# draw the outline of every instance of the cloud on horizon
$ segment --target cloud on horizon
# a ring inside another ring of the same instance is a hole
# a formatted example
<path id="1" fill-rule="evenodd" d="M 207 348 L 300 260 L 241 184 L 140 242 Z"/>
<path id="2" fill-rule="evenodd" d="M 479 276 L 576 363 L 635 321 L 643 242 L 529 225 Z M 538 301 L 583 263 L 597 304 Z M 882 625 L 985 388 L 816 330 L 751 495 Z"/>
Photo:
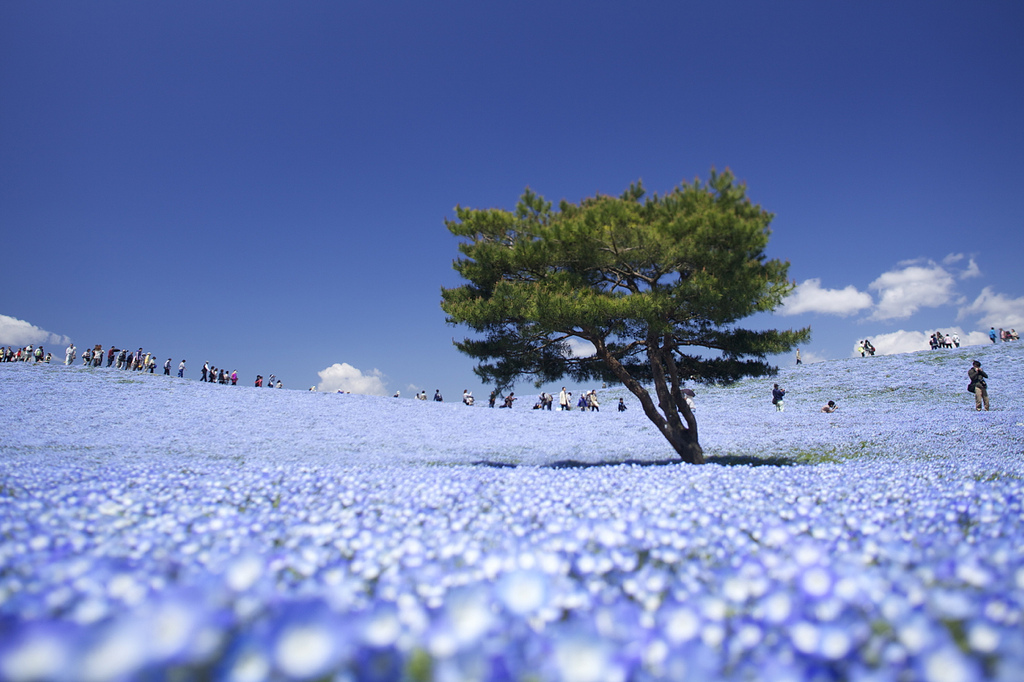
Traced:
<path id="1" fill-rule="evenodd" d="M 886 355 L 912 352 L 929 349 L 929 338 L 934 331 L 907 331 L 902 329 L 894 332 L 868 337 L 872 344 L 876 349 L 876 355 Z M 980 345 L 990 343 L 990 339 L 984 332 L 976 331 L 966 333 L 959 327 L 950 327 L 940 330 L 944 333 L 959 335 L 961 346 Z M 860 339 L 852 343 L 851 357 L 860 357 L 855 348 Z"/>
<path id="2" fill-rule="evenodd" d="M 960 309 L 957 320 L 960 320 L 972 315 L 980 315 L 979 323 L 983 326 L 999 328 L 1015 328 L 1020 325 L 1024 329 L 1024 297 L 1012 299 L 1002 294 L 995 293 L 991 287 L 985 287 L 973 303 Z"/>
<path id="3" fill-rule="evenodd" d="M 20 319 L 0 314 L 0 345 L 22 347 L 31 344 L 50 344 L 65 345 L 70 342 L 69 337 L 49 332 Z"/>
<path id="4" fill-rule="evenodd" d="M 336 363 L 318 372 L 321 381 L 318 386 L 318 391 L 335 393 L 339 390 L 355 394 L 384 396 L 388 395 L 383 373 L 376 369 L 364 374 L 361 370 L 346 363 Z"/>
<path id="5" fill-rule="evenodd" d="M 819 278 L 811 278 L 798 285 L 794 293 L 785 299 L 779 313 L 784 316 L 811 313 L 831 314 L 845 317 L 872 306 L 874 302 L 870 294 L 858 291 L 853 284 L 841 289 L 823 289 Z"/>
<path id="6" fill-rule="evenodd" d="M 859 291 L 853 284 L 840 289 L 822 288 L 820 278 L 810 278 L 798 285 L 793 293 L 784 300 L 777 313 L 786 317 L 810 312 L 845 317 L 871 308 L 871 314 L 865 319 L 878 320 L 907 319 L 923 308 L 932 308 L 963 303 L 963 299 L 956 289 L 956 281 L 980 277 L 982 273 L 974 257 L 959 253 L 951 253 L 944 258 L 941 265 L 927 258 L 917 258 L 898 262 L 896 268 L 882 274 L 869 284 L 868 289 L 878 292 L 877 304 L 870 293 Z M 970 307 L 961 309 L 961 316 L 974 311 L 985 313 L 990 307 L 994 314 L 1012 318 L 1017 324 L 1017 314 L 1024 315 L 1023 299 L 1009 299 L 986 290 L 989 296 L 984 295 Z M 958 265 L 966 259 L 968 264 L 962 267 Z"/>
<path id="7" fill-rule="evenodd" d="M 955 302 L 956 294 L 954 276 L 945 268 L 929 260 L 922 265 L 920 261 L 905 261 L 898 264 L 905 267 L 884 273 L 870 284 L 869 289 L 879 292 L 879 301 L 870 319 L 883 320 L 908 318 L 923 307 L 937 307 Z"/>
<path id="8" fill-rule="evenodd" d="M 987 287 L 970 304 L 959 288 L 959 282 L 983 276 L 974 254 L 950 253 L 939 263 L 927 258 L 904 260 L 871 282 L 868 289 L 877 293 L 877 298 L 850 285 L 840 289 L 828 289 L 821 286 L 821 278 L 811 278 L 802 282 L 775 313 L 784 316 L 813 313 L 845 317 L 861 312 L 856 322 L 907 320 L 924 308 L 959 307 L 956 322 L 977 330 L 966 332 L 960 325 L 941 328 L 942 333 L 959 334 L 962 346 L 988 344 L 988 327 L 1008 329 L 1024 328 L 1024 297 L 1012 298 Z M 929 349 L 929 338 L 934 329 L 920 331 L 900 329 L 892 332 L 875 335 L 861 331 L 859 339 L 869 338 L 876 348 L 876 354 L 893 354 Z M 814 361 L 804 350 L 803 361 Z M 977 327 L 969 323 L 977 319 Z M 850 356 L 858 356 L 854 349 Z"/>

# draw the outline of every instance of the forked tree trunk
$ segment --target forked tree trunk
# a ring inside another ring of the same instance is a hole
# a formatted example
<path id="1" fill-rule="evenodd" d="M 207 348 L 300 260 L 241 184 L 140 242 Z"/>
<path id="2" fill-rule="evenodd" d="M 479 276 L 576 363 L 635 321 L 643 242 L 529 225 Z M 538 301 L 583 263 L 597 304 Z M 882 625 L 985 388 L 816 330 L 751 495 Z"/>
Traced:
<path id="1" fill-rule="evenodd" d="M 640 401 L 645 414 L 659 430 L 684 462 L 692 464 L 704 464 L 703 451 L 699 443 L 696 419 L 683 400 L 679 410 L 665 382 L 664 368 L 656 357 L 652 359 L 656 389 L 659 395 L 661 412 L 655 404 L 650 394 L 607 350 L 602 342 L 595 343 L 600 358 L 606 362 L 616 376 Z"/>
<path id="2" fill-rule="evenodd" d="M 664 431 L 666 438 L 683 461 L 692 464 L 702 464 L 705 462 L 702 449 L 696 437 L 696 432 L 691 429 L 672 429 Z"/>

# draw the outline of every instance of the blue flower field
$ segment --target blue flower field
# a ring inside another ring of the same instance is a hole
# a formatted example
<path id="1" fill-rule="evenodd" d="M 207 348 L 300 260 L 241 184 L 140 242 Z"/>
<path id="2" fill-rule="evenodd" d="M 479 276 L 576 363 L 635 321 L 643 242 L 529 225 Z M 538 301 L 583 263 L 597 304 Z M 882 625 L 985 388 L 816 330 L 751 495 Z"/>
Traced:
<path id="1" fill-rule="evenodd" d="M 579 385 L 570 390 L 599 388 L 600 413 L 531 411 L 532 395 L 510 410 L 411 400 L 225 386 L 116 370 L 14 363 L 0 365 L 0 680 L 338 680 L 564 680 L 574 682 L 669 680 L 932 680 L 1024 680 L 1024 349 L 1010 343 L 785 367 L 775 379 L 748 380 L 729 387 L 694 387 L 706 466 L 682 465 L 626 390 Z M 974 358 L 987 370 L 993 411 L 976 413 L 966 373 Z M 775 380 L 787 390 L 784 413 L 769 403 Z M 831 415 L 819 410 L 830 398 L 841 408 Z M 620 396 L 631 409 L 615 411 Z"/>

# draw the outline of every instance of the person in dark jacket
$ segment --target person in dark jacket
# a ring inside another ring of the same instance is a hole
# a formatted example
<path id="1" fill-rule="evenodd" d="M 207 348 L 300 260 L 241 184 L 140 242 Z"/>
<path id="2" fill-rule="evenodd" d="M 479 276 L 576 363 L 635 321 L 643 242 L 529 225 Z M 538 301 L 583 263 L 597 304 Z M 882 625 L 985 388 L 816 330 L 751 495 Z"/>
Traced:
<path id="1" fill-rule="evenodd" d="M 973 387 L 973 392 L 975 396 L 976 411 L 982 411 L 982 405 L 987 412 L 989 409 L 989 397 L 987 391 L 987 384 L 986 380 L 988 377 L 987 373 L 982 370 L 980 361 L 974 360 L 971 368 L 968 372 L 968 376 L 970 380 L 970 386 Z"/>
<path id="2" fill-rule="evenodd" d="M 786 392 L 783 388 L 782 390 L 777 383 L 774 386 L 772 393 L 772 402 L 776 407 L 777 411 L 784 411 L 784 404 L 783 400 Z"/>

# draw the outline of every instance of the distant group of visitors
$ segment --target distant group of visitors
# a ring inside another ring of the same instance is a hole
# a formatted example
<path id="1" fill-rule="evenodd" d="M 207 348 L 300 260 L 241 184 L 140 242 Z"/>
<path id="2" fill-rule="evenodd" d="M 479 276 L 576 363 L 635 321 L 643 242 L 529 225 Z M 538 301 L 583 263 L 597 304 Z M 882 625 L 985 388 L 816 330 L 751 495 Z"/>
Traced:
<path id="1" fill-rule="evenodd" d="M 145 351 L 141 347 L 134 351 L 118 348 L 112 344 L 106 351 L 100 343 L 81 352 L 82 367 L 103 367 L 106 359 L 106 367 L 120 370 L 154 373 L 158 363 L 155 353 Z M 50 363 L 53 354 L 45 351 L 41 345 L 34 348 L 31 344 L 21 348 L 0 347 L 0 362 L 37 362 Z M 202 368 L 200 381 L 225 385 L 237 385 L 238 375 L 236 370 L 229 371 L 213 366 L 207 361 Z M 79 357 L 79 348 L 70 342 L 65 351 L 65 365 L 72 366 Z M 265 385 L 272 388 L 283 388 L 283 383 L 272 374 L 268 383 L 264 384 L 262 375 L 257 375 L 256 386 L 260 387 Z M 170 376 L 174 365 L 172 358 L 167 358 L 163 363 L 163 375 Z M 184 379 L 186 360 L 182 359 L 177 366 L 177 376 Z"/>
<path id="2" fill-rule="evenodd" d="M 582 411 L 600 411 L 600 403 L 598 399 L 597 389 L 584 391 L 574 405 Z M 510 410 L 518 399 L 513 391 L 503 397 L 496 388 L 489 394 L 488 406 L 492 408 L 500 401 L 499 409 L 506 408 Z M 553 410 L 554 397 L 546 392 L 542 392 L 539 396 L 532 409 L 537 410 Z M 563 386 L 559 396 L 560 410 L 568 411 L 573 409 L 572 392 L 567 392 Z M 472 393 L 468 389 L 463 391 L 462 401 L 464 405 L 471 406 L 475 405 L 475 399 Z M 422 390 L 415 395 L 415 400 L 428 401 L 426 390 Z M 440 390 L 436 390 L 432 400 L 436 402 L 444 402 Z M 626 411 L 626 406 L 620 398 L 619 411 Z M 393 397 L 400 398 L 400 391 L 396 391 Z M 692 405 L 692 401 L 687 396 L 687 401 Z M 688 392 L 693 395 L 692 391 Z"/>
<path id="3" fill-rule="evenodd" d="M 427 394 L 425 390 L 422 390 L 414 396 L 416 400 L 424 401 L 428 400 Z M 443 398 L 438 388 L 434 393 L 433 401 L 438 402 L 443 402 Z M 468 393 L 470 402 L 466 403 L 472 406 L 472 396 L 466 391 L 464 391 L 463 398 L 463 402 L 466 402 L 467 395 Z M 400 391 L 396 391 L 392 397 L 396 398 L 400 398 Z"/>
<path id="4" fill-rule="evenodd" d="M 960 339 L 958 334 L 944 334 L 940 331 L 937 331 L 929 337 L 929 341 L 930 349 L 934 350 L 941 348 L 960 348 Z"/>
<path id="5" fill-rule="evenodd" d="M 256 387 L 283 388 L 283 384 L 274 374 L 270 374 L 265 384 L 263 375 L 257 375 L 254 385 Z M 231 385 L 235 385 L 235 381 L 233 380 Z"/>
<path id="6" fill-rule="evenodd" d="M 582 392 L 576 403 L 576 407 L 583 411 L 599 411 L 599 405 L 596 390 L 591 390 Z M 571 411 L 573 406 L 572 403 L 572 391 L 567 392 L 562 386 L 559 396 L 560 411 Z"/>
<path id="7" fill-rule="evenodd" d="M 82 353 L 82 366 L 102 367 L 106 357 L 106 367 L 114 367 L 119 370 L 132 371 L 138 371 L 154 373 L 157 365 L 157 361 L 154 353 L 144 351 L 141 347 L 135 351 L 118 348 L 112 344 L 105 352 L 101 344 L 97 344 L 93 347 L 85 349 Z M 65 350 L 65 365 L 71 366 L 77 358 L 78 348 L 71 342 Z M 164 374 L 169 374 L 171 359 L 169 358 L 164 364 Z"/>
<path id="8" fill-rule="evenodd" d="M 997 331 L 994 327 L 990 329 L 989 335 L 991 342 L 996 344 L 997 340 L 1004 342 L 1015 341 L 1019 340 L 1019 336 L 1015 329 L 1005 330 L 1001 328 Z"/>
<path id="9" fill-rule="evenodd" d="M 12 346 L 4 347 L 0 347 L 0 362 L 18 362 L 49 363 L 52 358 L 52 354 L 44 351 L 42 346 L 34 347 L 30 344 L 26 346 L 16 349 Z"/>
<path id="10" fill-rule="evenodd" d="M 201 370 L 200 382 L 216 383 L 224 385 L 237 385 L 238 378 L 237 371 L 233 370 L 229 374 L 225 369 L 212 366 L 206 361 Z M 256 386 L 260 386 L 261 376 L 257 374 Z"/>
<path id="11" fill-rule="evenodd" d="M 859 352 L 862 357 L 869 356 L 874 356 L 876 350 L 875 348 L 868 339 L 862 341 L 858 341 L 856 351 Z"/>

